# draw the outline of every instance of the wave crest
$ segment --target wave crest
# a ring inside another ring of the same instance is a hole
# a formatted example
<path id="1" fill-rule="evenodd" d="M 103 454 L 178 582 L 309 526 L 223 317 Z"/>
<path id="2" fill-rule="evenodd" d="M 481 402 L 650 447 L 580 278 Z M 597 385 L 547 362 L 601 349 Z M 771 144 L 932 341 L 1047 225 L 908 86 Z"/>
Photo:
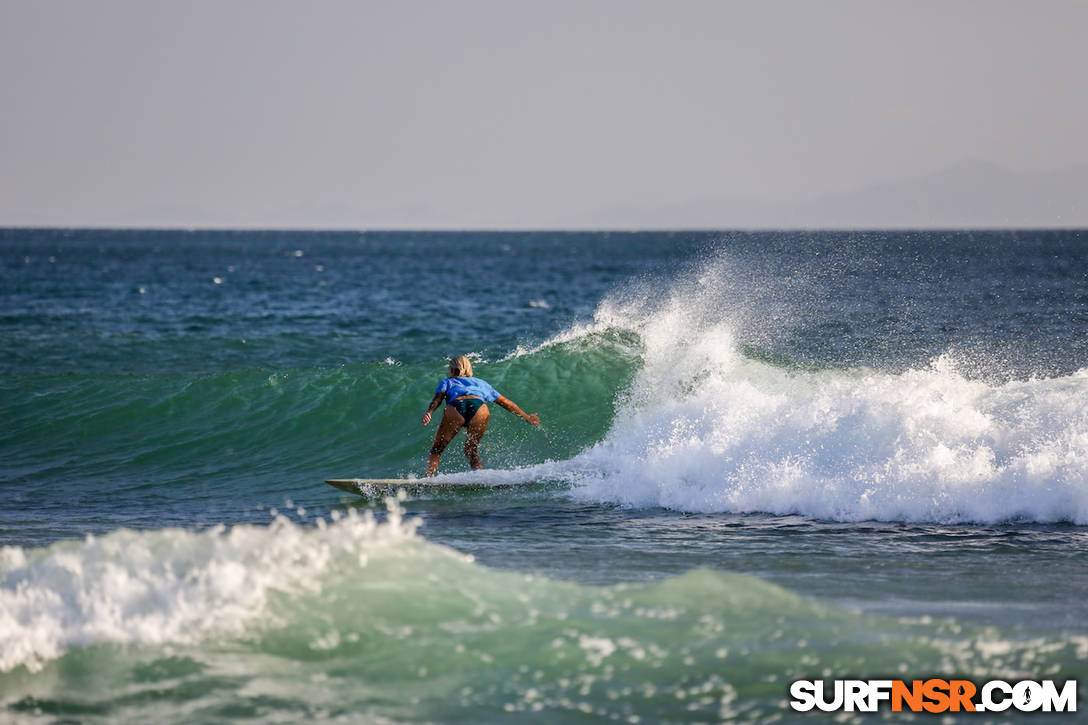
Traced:
<path id="1" fill-rule="evenodd" d="M 620 401 L 614 422 L 604 440 L 568 462 L 567 477 L 577 483 L 575 495 L 583 499 L 702 512 L 765 512 L 850 521 L 871 519 L 945 522 L 1056 521 L 1088 522 L 1088 368 L 1063 377 L 987 382 L 962 373 L 964 362 L 947 353 L 926 366 L 893 373 L 865 368 L 808 370 L 771 364 L 744 354 L 735 331 L 743 327 L 715 270 L 678 285 L 657 304 L 640 294 L 603 302 L 593 325 L 637 332 L 643 349 L 642 367 Z"/>
<path id="2" fill-rule="evenodd" d="M 23 666 L 34 672 L 72 647 L 102 643 L 146 645 L 189 643 L 211 636 L 240 634 L 255 622 L 267 625 L 276 621 L 270 603 L 276 596 L 320 592 L 331 571 L 343 566 L 353 570 L 366 565 L 370 555 L 414 539 L 419 520 L 404 520 L 392 499 L 388 522 L 378 523 L 370 511 L 360 514 L 351 508 L 344 517 L 335 511 L 331 525 L 320 519 L 316 528 L 300 526 L 279 515 L 270 526 L 238 525 L 228 529 L 221 525 L 200 533 L 173 528 L 147 532 L 120 530 L 98 538 L 88 536 L 84 542 L 62 542 L 43 549 L 0 548 L 0 672 Z"/>

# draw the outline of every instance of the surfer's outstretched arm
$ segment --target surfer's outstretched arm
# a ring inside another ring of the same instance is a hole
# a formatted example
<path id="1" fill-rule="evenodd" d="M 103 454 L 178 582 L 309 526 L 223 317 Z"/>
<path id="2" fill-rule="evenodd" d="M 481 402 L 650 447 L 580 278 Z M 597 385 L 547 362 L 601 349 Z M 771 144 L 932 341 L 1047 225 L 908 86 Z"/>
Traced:
<path id="1" fill-rule="evenodd" d="M 441 404 L 444 397 L 444 393 L 437 393 L 430 403 L 426 412 L 422 417 L 422 421 L 423 425 L 428 425 L 431 419 L 433 413 Z"/>
<path id="2" fill-rule="evenodd" d="M 513 401 L 501 395 L 493 401 L 501 407 L 510 412 L 520 417 L 527 422 L 537 427 L 540 427 L 540 419 L 538 414 L 525 414 Z"/>

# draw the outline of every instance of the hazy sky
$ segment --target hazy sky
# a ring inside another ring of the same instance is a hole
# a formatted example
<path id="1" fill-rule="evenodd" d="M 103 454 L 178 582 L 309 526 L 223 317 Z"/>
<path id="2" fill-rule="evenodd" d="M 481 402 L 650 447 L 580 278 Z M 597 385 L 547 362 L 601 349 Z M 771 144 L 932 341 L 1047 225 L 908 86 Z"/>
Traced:
<path id="1" fill-rule="evenodd" d="M 359 2 L 0 0 L 0 225 L 121 225 L 267 227 L 501 227 L 766 226 L 819 225 L 825 198 L 842 225 L 948 224 L 925 203 L 899 199 L 929 190 L 948 204 L 955 224 L 958 187 L 973 187 L 978 208 L 964 223 L 1088 225 L 1088 188 L 1058 188 L 1088 184 L 1088 0 L 885 2 L 637 2 L 631 1 Z M 931 180 L 959 167 L 967 180 L 929 187 Z M 1002 209 L 1002 194 L 1014 199 L 1025 211 Z"/>

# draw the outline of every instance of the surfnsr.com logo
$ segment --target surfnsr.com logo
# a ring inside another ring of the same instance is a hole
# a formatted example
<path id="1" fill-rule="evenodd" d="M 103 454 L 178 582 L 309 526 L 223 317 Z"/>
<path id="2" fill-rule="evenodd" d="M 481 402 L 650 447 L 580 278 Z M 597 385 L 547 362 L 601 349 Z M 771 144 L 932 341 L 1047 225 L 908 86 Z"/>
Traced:
<path id="1" fill-rule="evenodd" d="M 815 709 L 822 711 L 875 712 L 886 706 L 893 712 L 905 711 L 934 713 L 957 712 L 1001 712 L 1011 709 L 1022 712 L 1075 712 L 1077 708 L 1077 680 L 1067 680 L 1059 687 L 1053 680 L 1007 682 L 1002 680 L 991 680 L 980 685 L 968 680 L 948 680 L 933 678 L 925 680 L 834 680 L 828 688 L 823 680 L 797 680 L 790 685 L 790 706 L 794 711 L 806 712 Z"/>

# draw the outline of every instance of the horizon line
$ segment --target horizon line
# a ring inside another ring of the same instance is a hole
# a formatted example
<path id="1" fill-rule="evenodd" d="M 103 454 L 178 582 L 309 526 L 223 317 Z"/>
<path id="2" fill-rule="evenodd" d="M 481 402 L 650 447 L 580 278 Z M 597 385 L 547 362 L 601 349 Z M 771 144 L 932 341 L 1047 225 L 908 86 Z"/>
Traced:
<path id="1" fill-rule="evenodd" d="M 259 232 L 292 233 L 302 232 L 351 233 L 605 233 L 735 233 L 790 232 L 825 233 L 838 232 L 959 232 L 982 231 L 992 232 L 1007 231 L 1062 231 L 1067 232 L 1088 231 L 1088 226 L 992 226 L 988 225 L 970 226 L 926 225 L 914 226 L 849 226 L 779 227 L 762 226 L 712 227 L 445 227 L 319 227 L 286 226 L 280 227 L 244 226 L 118 225 L 38 225 L 0 224 L 0 231 L 101 231 L 134 232 L 146 231 L 196 233 L 201 232 Z"/>

